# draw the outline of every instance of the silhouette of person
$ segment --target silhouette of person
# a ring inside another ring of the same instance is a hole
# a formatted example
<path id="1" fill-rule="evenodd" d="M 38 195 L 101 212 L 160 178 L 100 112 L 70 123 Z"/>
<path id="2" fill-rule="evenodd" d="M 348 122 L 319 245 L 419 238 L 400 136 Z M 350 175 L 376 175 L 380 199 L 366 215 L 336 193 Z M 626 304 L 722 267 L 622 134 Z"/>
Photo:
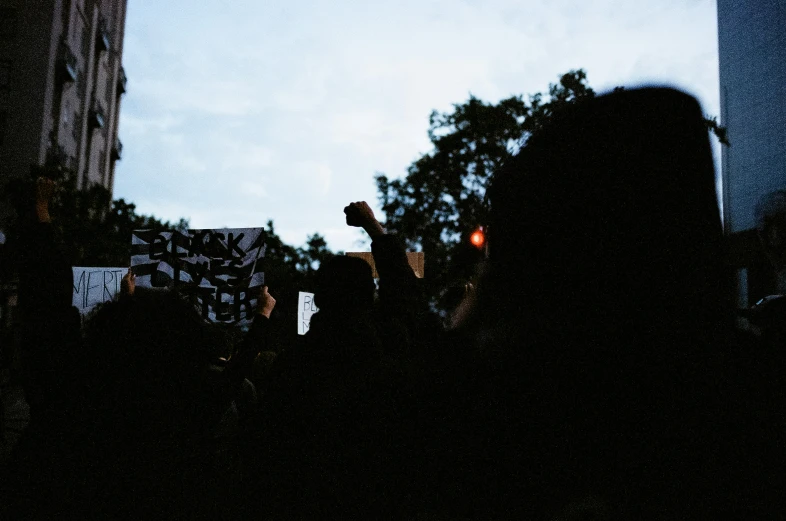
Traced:
<path id="1" fill-rule="evenodd" d="M 733 312 L 708 134 L 697 101 L 673 89 L 622 90 L 579 103 L 554 115 L 496 175 L 490 189 L 489 262 L 476 294 L 477 306 L 465 324 L 465 340 L 476 348 L 474 363 L 450 376 L 459 393 L 446 406 L 452 416 L 444 426 L 445 464 L 454 477 L 441 489 L 449 509 L 491 516 L 547 517 L 582 509 L 623 518 L 704 517 L 708 512 L 766 512 L 777 496 L 768 481 L 753 471 L 737 446 L 767 459 L 766 472 L 773 472 L 784 461 L 774 448 L 756 453 L 768 430 L 778 424 L 778 408 L 765 407 L 769 390 L 750 379 L 760 367 L 734 345 Z M 765 424 L 753 428 L 748 405 L 760 408 Z"/>

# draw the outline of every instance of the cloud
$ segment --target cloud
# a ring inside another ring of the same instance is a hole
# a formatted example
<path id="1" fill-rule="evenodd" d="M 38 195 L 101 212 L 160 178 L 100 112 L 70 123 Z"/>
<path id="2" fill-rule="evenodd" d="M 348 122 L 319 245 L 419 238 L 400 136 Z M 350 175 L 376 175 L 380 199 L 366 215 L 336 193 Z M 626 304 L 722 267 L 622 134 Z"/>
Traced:
<path id="1" fill-rule="evenodd" d="M 328 244 L 339 244 L 344 245 L 340 248 L 334 248 L 336 251 L 340 249 L 345 252 L 350 251 L 370 251 L 370 244 L 367 235 L 361 229 L 338 224 L 337 226 L 323 226 L 318 229 L 315 227 L 282 227 L 276 226 L 276 233 L 286 242 L 292 245 L 299 246 L 305 244 L 308 238 L 315 233 L 318 233 L 327 239 Z"/>
<path id="2" fill-rule="evenodd" d="M 243 82 L 216 78 L 213 74 L 207 76 L 201 71 L 181 79 L 169 77 L 142 79 L 132 86 L 140 97 L 145 97 L 149 104 L 160 107 L 170 113 L 181 113 L 186 112 L 201 113 L 219 116 L 240 116 L 259 111 L 262 105 L 252 85 Z"/>
<path id="3" fill-rule="evenodd" d="M 246 226 L 274 219 L 284 238 L 300 245 L 308 234 L 321 230 L 335 249 L 353 249 L 354 231 L 345 228 L 340 210 L 350 200 L 377 201 L 373 174 L 379 170 L 392 177 L 404 175 L 409 164 L 431 148 L 426 133 L 430 110 L 448 111 L 471 93 L 491 103 L 511 95 L 541 92 L 568 70 L 584 67 L 595 90 L 652 81 L 673 84 L 697 95 L 708 113 L 719 114 L 715 1 L 647 0 L 641 2 L 557 0 L 402 0 L 398 2 L 365 2 L 314 0 L 304 3 L 239 1 L 198 3 L 175 0 L 129 4 L 123 62 L 129 76 L 129 89 L 122 102 L 120 128 L 125 153 L 118 166 L 114 195 L 132 200 L 151 213 L 172 219 L 186 215 L 201 226 Z"/>
<path id="4" fill-rule="evenodd" d="M 177 155 L 177 163 L 183 171 L 190 173 L 200 173 L 207 172 L 208 168 L 205 162 L 201 161 L 197 158 L 192 156 L 186 155 Z"/>
<path id="5" fill-rule="evenodd" d="M 324 198 L 328 193 L 330 189 L 333 175 L 332 169 L 326 164 L 316 161 L 308 160 L 306 161 L 300 161 L 292 165 L 288 172 L 282 174 L 282 178 L 287 177 L 296 187 L 301 197 L 306 197 L 310 200 L 318 200 Z"/>
<path id="6" fill-rule="evenodd" d="M 221 171 L 225 173 L 234 170 L 250 170 L 263 169 L 268 167 L 272 164 L 273 152 L 270 148 L 250 143 L 230 142 L 224 142 L 222 156 Z"/>
<path id="7" fill-rule="evenodd" d="M 143 136 L 152 133 L 161 133 L 169 131 L 178 127 L 182 124 L 182 117 L 176 117 L 170 114 L 166 114 L 156 117 L 144 117 L 131 111 L 123 110 L 119 128 L 123 135 L 128 136 Z"/>
<path id="8" fill-rule="evenodd" d="M 246 181 L 241 184 L 241 191 L 246 194 L 252 197 L 259 198 L 265 198 L 269 196 L 268 191 L 264 183 Z"/>

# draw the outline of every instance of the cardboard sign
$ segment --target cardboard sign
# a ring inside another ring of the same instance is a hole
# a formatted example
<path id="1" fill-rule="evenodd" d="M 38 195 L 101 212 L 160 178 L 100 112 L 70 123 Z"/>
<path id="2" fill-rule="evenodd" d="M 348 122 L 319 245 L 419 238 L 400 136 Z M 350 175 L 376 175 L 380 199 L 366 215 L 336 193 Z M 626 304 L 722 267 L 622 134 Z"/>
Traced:
<path id="1" fill-rule="evenodd" d="M 424 252 L 406 252 L 408 262 L 413 271 L 418 278 L 424 278 Z M 360 258 L 366 261 L 372 267 L 372 276 L 375 278 L 379 278 L 375 265 L 372 252 L 346 252 L 347 256 Z"/>
<path id="2" fill-rule="evenodd" d="M 186 232 L 141 230 L 133 232 L 131 265 L 136 277 L 136 287 L 174 287 L 189 297 L 198 308 L 205 319 L 222 324 L 247 325 L 251 323 L 258 298 L 259 287 L 265 284 L 261 261 L 265 254 L 264 231 L 261 227 L 240 229 L 222 229 L 190 230 Z"/>
<path id="3" fill-rule="evenodd" d="M 305 335 L 308 331 L 310 327 L 310 322 L 312 315 L 318 311 L 318 309 L 314 302 L 314 294 L 307 292 L 299 292 L 298 305 L 298 335 Z"/>
<path id="4" fill-rule="evenodd" d="M 81 315 L 86 315 L 99 304 L 113 300 L 120 292 L 122 278 L 129 269 L 124 267 L 109 268 L 99 267 L 73 267 L 73 286 L 72 305 L 78 309 Z"/>

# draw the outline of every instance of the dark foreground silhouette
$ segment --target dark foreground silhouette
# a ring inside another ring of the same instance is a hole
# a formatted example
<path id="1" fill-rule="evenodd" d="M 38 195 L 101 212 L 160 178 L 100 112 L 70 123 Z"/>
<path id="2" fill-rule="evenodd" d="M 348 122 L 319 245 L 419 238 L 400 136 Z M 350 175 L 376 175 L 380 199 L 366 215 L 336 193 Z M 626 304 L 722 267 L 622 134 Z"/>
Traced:
<path id="1" fill-rule="evenodd" d="M 656 519 L 778 518 L 784 510 L 783 360 L 736 330 L 709 141 L 699 106 L 693 98 L 671 89 L 640 89 L 592 98 L 554 115 L 495 176 L 490 192 L 489 253 L 476 290 L 462 306 L 460 326 L 448 332 L 436 330 L 400 243 L 381 227 L 366 203 L 351 203 L 345 210 L 348 225 L 363 227 L 369 234 L 380 280 L 377 299 L 369 267 L 357 259 L 337 258 L 320 266 L 316 313 L 307 336 L 284 346 L 270 345 L 266 330 L 274 300 L 270 294 L 242 345 L 224 371 L 211 364 L 220 340 L 176 294 L 135 291 L 101 310 L 81 335 L 67 299 L 71 288 L 45 213 L 39 212 L 24 247 L 39 276 L 20 274 L 29 298 L 24 307 L 25 388 L 31 407 L 31 424 L 3 471 L 3 517 L 194 518 Z M 47 183 L 39 185 L 37 210 L 47 201 Z M 241 397 L 255 387 L 258 401 Z"/>

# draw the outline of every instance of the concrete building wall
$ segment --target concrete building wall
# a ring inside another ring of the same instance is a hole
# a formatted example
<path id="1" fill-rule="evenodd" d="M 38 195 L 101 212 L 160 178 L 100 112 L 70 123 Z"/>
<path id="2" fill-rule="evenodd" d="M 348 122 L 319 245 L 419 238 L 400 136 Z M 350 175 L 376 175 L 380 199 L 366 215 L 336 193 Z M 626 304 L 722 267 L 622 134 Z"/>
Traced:
<path id="1" fill-rule="evenodd" d="M 754 208 L 762 197 L 776 190 L 786 188 L 786 0 L 718 0 L 719 55 L 721 108 L 721 122 L 728 130 L 729 147 L 723 147 L 722 158 L 723 200 L 725 229 L 730 234 L 755 228 Z"/>
<path id="2" fill-rule="evenodd" d="M 3 27 L 0 31 L 0 60 L 7 64 L 9 72 L 6 86 L 0 98 L 0 112 L 4 113 L 3 141 L 0 145 L 0 171 L 4 177 L 9 176 L 17 177 L 29 170 L 29 164 L 41 162 L 40 152 L 46 108 L 47 76 L 50 48 L 50 34 L 53 9 L 44 6 L 39 10 L 27 9 L 24 0 L 0 2 L 0 23 Z"/>
<path id="3" fill-rule="evenodd" d="M 70 169 L 82 188 L 96 183 L 112 189 L 114 178 L 114 163 L 120 157 L 117 137 L 121 94 L 125 91 L 125 76 L 122 67 L 122 48 L 126 10 L 126 0 L 0 0 L 0 128 L 0 183 L 4 184 L 8 179 L 29 175 L 30 166 L 54 161 Z M 5 216 L 0 209 L 0 221 Z"/>

